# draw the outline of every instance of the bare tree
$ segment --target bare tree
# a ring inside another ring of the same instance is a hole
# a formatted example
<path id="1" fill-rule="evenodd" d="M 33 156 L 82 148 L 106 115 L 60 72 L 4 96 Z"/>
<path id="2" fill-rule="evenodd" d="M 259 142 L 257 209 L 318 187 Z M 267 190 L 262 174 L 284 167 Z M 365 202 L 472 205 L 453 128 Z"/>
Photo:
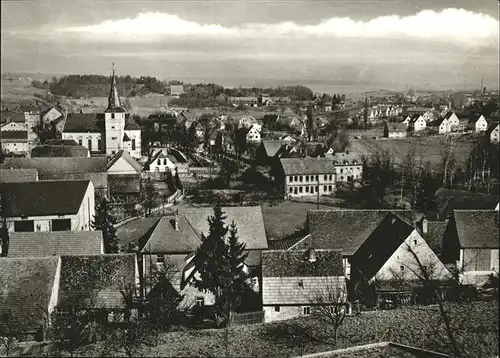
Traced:
<path id="1" fill-rule="evenodd" d="M 339 330 L 343 324 L 349 308 L 347 301 L 347 290 L 345 284 L 340 277 L 326 277 L 324 288 L 317 291 L 310 300 L 312 307 L 313 305 L 312 314 L 315 316 L 326 321 L 333 330 L 333 347 L 335 348 L 337 344 Z"/>
<path id="2" fill-rule="evenodd" d="M 15 322 L 14 318 L 11 311 L 7 311 L 0 315 L 0 347 L 2 347 L 4 351 L 5 356 L 9 357 L 11 354 L 13 349 L 17 346 L 18 342 L 18 338 L 20 333 L 18 329 L 18 322 Z"/>
<path id="3" fill-rule="evenodd" d="M 441 143 L 441 158 L 442 180 L 442 184 L 445 188 L 450 182 L 450 187 L 452 184 L 453 177 L 452 173 L 455 163 L 455 156 L 456 142 L 454 141 L 452 136 L 445 136 Z"/>

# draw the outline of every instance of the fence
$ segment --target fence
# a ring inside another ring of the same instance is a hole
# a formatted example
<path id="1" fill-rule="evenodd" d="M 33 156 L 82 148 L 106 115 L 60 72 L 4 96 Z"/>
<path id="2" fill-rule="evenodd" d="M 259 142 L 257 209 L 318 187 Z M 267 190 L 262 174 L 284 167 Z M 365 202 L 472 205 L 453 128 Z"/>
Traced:
<path id="1" fill-rule="evenodd" d="M 238 313 L 234 313 L 232 314 L 231 323 L 235 325 L 247 325 L 252 324 L 263 323 L 264 321 L 264 311 L 256 311 L 254 312 Z"/>

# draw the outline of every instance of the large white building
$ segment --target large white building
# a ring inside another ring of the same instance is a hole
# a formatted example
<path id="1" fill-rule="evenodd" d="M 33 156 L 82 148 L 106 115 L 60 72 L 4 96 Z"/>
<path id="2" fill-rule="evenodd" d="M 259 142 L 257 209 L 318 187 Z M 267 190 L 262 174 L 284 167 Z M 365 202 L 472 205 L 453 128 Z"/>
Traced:
<path id="1" fill-rule="evenodd" d="M 109 157 L 111 157 L 121 150 L 127 151 L 133 158 L 141 158 L 141 129 L 133 119 L 121 106 L 117 87 L 116 86 L 115 73 L 113 69 L 113 74 L 111 78 L 111 86 L 107 109 L 103 113 L 83 114 L 76 114 L 68 115 L 62 134 L 62 139 L 73 139 L 78 143 L 88 148 L 90 152 L 104 152 Z"/>

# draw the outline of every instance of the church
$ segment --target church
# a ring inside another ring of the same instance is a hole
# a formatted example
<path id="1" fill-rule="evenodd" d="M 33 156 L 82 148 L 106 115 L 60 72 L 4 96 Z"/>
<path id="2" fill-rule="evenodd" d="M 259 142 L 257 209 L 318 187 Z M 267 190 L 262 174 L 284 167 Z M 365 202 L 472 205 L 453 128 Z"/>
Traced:
<path id="1" fill-rule="evenodd" d="M 131 116 L 125 111 L 121 105 L 115 75 L 114 68 L 111 78 L 111 85 L 107 109 L 102 113 L 80 114 L 68 114 L 62 133 L 62 139 L 71 139 L 83 146 L 89 149 L 91 154 L 105 153 L 107 157 L 111 157 L 121 150 L 127 151 L 133 157 L 138 159 L 141 158 L 141 129 Z"/>

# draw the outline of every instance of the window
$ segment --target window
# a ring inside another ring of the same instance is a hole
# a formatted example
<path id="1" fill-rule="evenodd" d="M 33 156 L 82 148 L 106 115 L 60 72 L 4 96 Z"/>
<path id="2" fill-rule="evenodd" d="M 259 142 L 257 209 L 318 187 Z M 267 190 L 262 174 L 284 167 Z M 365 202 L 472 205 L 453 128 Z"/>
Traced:
<path id="1" fill-rule="evenodd" d="M 157 255 L 157 258 L 156 263 L 159 264 L 164 264 L 165 262 L 165 256 L 163 255 Z"/>
<path id="2" fill-rule="evenodd" d="M 299 181 L 302 182 L 303 180 L 303 176 L 299 176 Z"/>
<path id="3" fill-rule="evenodd" d="M 299 192 L 302 193 L 303 192 L 303 188 L 301 187 L 299 187 Z"/>
<path id="4" fill-rule="evenodd" d="M 157 161 L 157 165 L 161 165 L 161 159 L 158 159 Z"/>
<path id="5" fill-rule="evenodd" d="M 88 139 L 88 148 L 90 152 L 92 149 L 92 139 Z"/>
<path id="6" fill-rule="evenodd" d="M 34 232 L 34 221 L 32 220 L 24 220 L 20 221 L 15 221 L 14 224 L 14 231 L 17 232 Z"/>
<path id="7" fill-rule="evenodd" d="M 309 177 L 307 174 L 305 177 L 305 181 L 308 182 L 309 181 Z"/>
<path id="8" fill-rule="evenodd" d="M 117 137 L 113 137 L 110 139 L 115 140 L 117 139 Z"/>
<path id="9" fill-rule="evenodd" d="M 343 169 L 340 169 L 340 173 L 343 173 Z"/>
<path id="10" fill-rule="evenodd" d="M 302 306 L 302 314 L 305 315 L 310 315 L 310 306 Z"/>
<path id="11" fill-rule="evenodd" d="M 331 182 L 332 178 L 332 175 L 329 175 L 329 179 Z"/>
<path id="12" fill-rule="evenodd" d="M 329 306 L 329 310 L 330 314 L 334 314 L 335 312 L 335 306 Z"/>
<path id="13" fill-rule="evenodd" d="M 315 178 L 316 181 L 319 181 L 319 175 L 316 175 Z"/>
<path id="14" fill-rule="evenodd" d="M 327 190 L 327 186 L 324 186 L 324 192 L 328 191 Z"/>
<path id="15" fill-rule="evenodd" d="M 330 192 L 331 190 L 332 192 L 332 187 L 330 184 L 328 188 Z"/>
<path id="16" fill-rule="evenodd" d="M 132 150 L 136 150 L 136 140 L 134 139 L 132 139 Z"/>
<path id="17" fill-rule="evenodd" d="M 299 280 L 298 285 L 299 287 L 303 288 L 304 287 L 303 282 L 303 280 Z"/>
<path id="18" fill-rule="evenodd" d="M 97 142 L 98 150 L 102 150 L 102 143 L 101 139 L 100 140 L 99 138 Z"/>
<path id="19" fill-rule="evenodd" d="M 307 185 L 305 188 L 305 192 L 308 193 L 309 192 L 309 188 Z"/>
<path id="20" fill-rule="evenodd" d="M 405 268 L 403 265 L 402 266 L 401 264 L 400 269 L 403 273 Z"/>
<path id="21" fill-rule="evenodd" d="M 298 181 L 298 177 L 296 175 L 294 178 L 294 181 L 298 182 L 296 181 Z"/>
<path id="22" fill-rule="evenodd" d="M 203 296 L 200 296 L 196 297 L 196 306 L 201 307 L 203 307 L 205 304 L 204 298 Z"/>
<path id="23" fill-rule="evenodd" d="M 291 192 L 292 194 L 293 189 L 291 186 L 289 189 L 290 194 Z"/>
<path id="24" fill-rule="evenodd" d="M 117 152 L 114 150 L 112 150 L 111 153 L 114 154 Z"/>
<path id="25" fill-rule="evenodd" d="M 71 231 L 71 219 L 52 219 L 51 224 L 52 222 L 52 231 Z"/>
<path id="26" fill-rule="evenodd" d="M 81 147 L 82 145 L 82 139 L 78 139 L 78 142 Z"/>
<path id="27" fill-rule="evenodd" d="M 115 126 L 111 126 L 112 129 L 115 129 Z"/>
<path id="28" fill-rule="evenodd" d="M 167 161 L 165 158 L 163 161 L 164 166 L 165 165 L 167 165 Z"/>
<path id="29" fill-rule="evenodd" d="M 115 114 L 113 113 L 111 113 L 111 118 L 114 119 L 115 118 Z M 113 126 L 113 128 L 114 128 L 114 127 Z"/>
<path id="30" fill-rule="evenodd" d="M 345 178 L 342 176 L 339 178 L 342 180 Z"/>
<path id="31" fill-rule="evenodd" d="M 289 182 L 293 182 L 293 176 L 290 176 L 289 178 Z"/>
<path id="32" fill-rule="evenodd" d="M 294 187 L 294 194 L 298 194 L 298 188 L 296 187 Z"/>
<path id="33" fill-rule="evenodd" d="M 325 173 L 324 178 L 325 182 L 327 179 L 327 175 Z"/>
<path id="34" fill-rule="evenodd" d="M 316 188 L 316 192 L 320 191 L 319 190 L 319 185 L 317 185 Z"/>
<path id="35" fill-rule="evenodd" d="M 280 312 L 280 307 L 281 306 L 277 305 L 274 307 L 275 311 L 276 312 Z"/>
<path id="36" fill-rule="evenodd" d="M 413 240 L 415 247 L 417 244 L 417 240 Z"/>
<path id="37" fill-rule="evenodd" d="M 36 231 L 41 231 L 41 226 L 42 225 L 38 224 L 36 226 Z"/>

